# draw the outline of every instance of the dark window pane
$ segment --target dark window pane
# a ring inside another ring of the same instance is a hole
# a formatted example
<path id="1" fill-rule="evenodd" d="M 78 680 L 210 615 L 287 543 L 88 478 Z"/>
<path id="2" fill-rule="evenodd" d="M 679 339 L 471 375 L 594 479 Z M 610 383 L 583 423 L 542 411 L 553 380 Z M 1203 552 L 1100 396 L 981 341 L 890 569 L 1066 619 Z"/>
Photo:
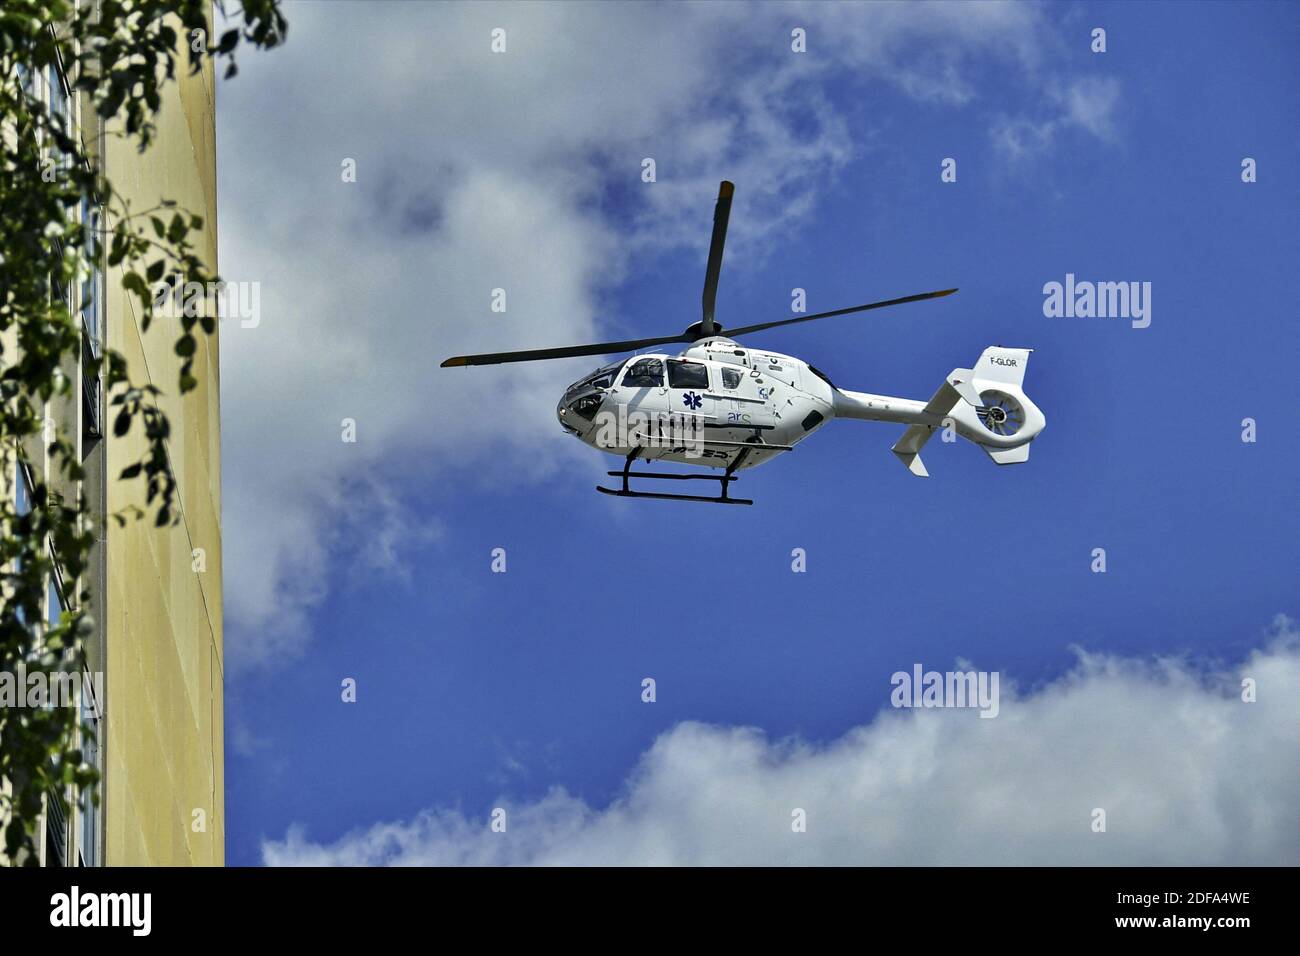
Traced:
<path id="1" fill-rule="evenodd" d="M 707 389 L 709 385 L 707 365 L 683 361 L 670 361 L 668 365 L 670 386 L 674 388 L 700 388 Z"/>
<path id="2" fill-rule="evenodd" d="M 631 363 L 623 379 L 623 385 L 627 387 L 661 387 L 663 383 L 663 362 L 657 358 L 644 358 Z"/>
<path id="3" fill-rule="evenodd" d="M 603 368 L 570 386 L 566 391 L 565 397 L 566 401 L 570 398 L 588 389 L 593 388 L 607 389 L 611 387 L 624 362 L 619 362 Z"/>
<path id="4" fill-rule="evenodd" d="M 16 479 L 16 512 L 20 515 L 27 515 L 31 510 L 31 492 L 28 482 L 25 468 L 18 465 Z"/>
<path id="5" fill-rule="evenodd" d="M 598 394 L 583 397 L 574 402 L 572 408 L 575 413 L 587 421 L 593 421 L 596 414 L 604 400 L 602 396 Z"/>
<path id="6" fill-rule="evenodd" d="M 739 370 L 723 368 L 721 371 L 723 387 L 726 389 L 735 389 L 739 387 L 743 376 Z"/>

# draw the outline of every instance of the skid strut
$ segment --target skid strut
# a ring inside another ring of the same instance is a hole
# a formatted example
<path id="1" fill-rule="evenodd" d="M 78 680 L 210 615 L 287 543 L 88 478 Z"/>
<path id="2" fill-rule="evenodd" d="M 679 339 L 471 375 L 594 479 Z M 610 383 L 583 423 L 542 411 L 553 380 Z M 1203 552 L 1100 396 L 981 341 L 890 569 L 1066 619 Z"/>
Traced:
<path id="1" fill-rule="evenodd" d="M 644 448 L 636 447 L 626 456 L 624 468 L 620 471 L 609 471 L 608 476 L 622 478 L 622 488 L 617 490 L 598 486 L 596 490 L 604 494 L 622 497 L 642 498 L 742 505 L 753 505 L 753 500 L 729 497 L 729 483 L 739 480 L 733 473 L 749 454 L 750 448 L 744 448 L 721 476 L 701 473 L 691 474 L 657 473 L 631 470 L 631 466 Z M 629 487 L 630 478 L 640 478 L 664 480 L 703 480 L 720 482 L 721 492 L 719 497 L 634 491 Z"/>

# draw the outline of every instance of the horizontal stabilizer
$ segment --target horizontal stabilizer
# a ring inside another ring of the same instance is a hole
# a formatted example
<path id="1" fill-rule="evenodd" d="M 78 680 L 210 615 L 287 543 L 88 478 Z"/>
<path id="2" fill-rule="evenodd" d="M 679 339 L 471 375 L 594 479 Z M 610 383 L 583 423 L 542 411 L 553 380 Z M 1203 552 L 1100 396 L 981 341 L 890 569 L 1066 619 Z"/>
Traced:
<path id="1" fill-rule="evenodd" d="M 929 478 L 928 472 L 923 463 L 919 453 L 901 452 L 895 448 L 894 452 L 913 475 L 918 477 Z"/>
<path id="2" fill-rule="evenodd" d="M 991 459 L 998 465 L 1006 465 L 1026 462 L 1029 458 L 1030 444 L 1026 443 L 1018 447 L 1007 449 L 1001 449 L 985 445 L 981 446 Z"/>
<path id="3" fill-rule="evenodd" d="M 920 425 L 911 425 L 903 434 L 891 449 L 899 458 L 912 474 L 921 477 L 930 477 L 920 457 L 919 452 L 929 439 L 933 431 L 931 427 Z"/>
<path id="4" fill-rule="evenodd" d="M 969 404 L 977 408 L 982 407 L 983 403 L 978 390 L 972 383 L 976 373 L 970 369 L 954 369 L 947 380 L 946 385 L 950 390 L 954 391 Z M 951 409 L 955 401 L 948 405 L 940 415 Z M 931 402 L 932 406 L 938 397 L 937 393 Z M 926 411 L 932 411 L 928 405 Z"/>
<path id="5" fill-rule="evenodd" d="M 961 399 L 978 408 L 982 406 L 978 392 L 971 383 L 975 373 L 967 369 L 955 369 L 945 382 L 936 391 L 925 407 L 925 412 L 936 417 L 942 417 L 948 414 Z"/>
<path id="6" fill-rule="evenodd" d="M 974 372 L 969 369 L 954 369 L 947 379 L 937 390 L 924 408 L 924 413 L 946 424 L 951 424 L 947 417 L 954 407 L 963 400 L 977 408 L 983 407 L 978 391 L 972 383 Z M 939 424 L 931 425 L 915 424 L 908 427 L 892 449 L 911 473 L 919 477 L 930 477 L 919 455 L 920 450 L 928 441 Z"/>

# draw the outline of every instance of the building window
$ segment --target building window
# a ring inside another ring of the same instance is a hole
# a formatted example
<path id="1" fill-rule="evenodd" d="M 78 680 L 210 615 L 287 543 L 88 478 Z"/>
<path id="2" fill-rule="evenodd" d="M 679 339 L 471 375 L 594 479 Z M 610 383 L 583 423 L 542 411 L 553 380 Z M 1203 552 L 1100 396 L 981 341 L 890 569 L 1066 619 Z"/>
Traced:
<path id="1" fill-rule="evenodd" d="M 20 461 L 15 464 L 15 510 L 19 518 L 30 513 L 32 509 L 32 495 L 31 484 L 27 469 Z M 21 604 L 15 609 L 16 616 L 20 624 L 26 625 L 27 621 L 26 614 Z M 16 557 L 14 561 L 15 573 L 21 570 L 21 557 Z"/>
<path id="2" fill-rule="evenodd" d="M 66 604 L 63 598 L 61 584 L 56 573 L 52 573 L 49 579 L 47 591 L 47 623 L 50 628 L 56 627 L 60 622 L 62 614 L 66 609 Z"/>
<path id="3" fill-rule="evenodd" d="M 67 867 L 68 835 L 67 805 L 60 793 L 52 789 L 46 791 L 45 810 L 45 867 Z M 56 574 L 51 574 L 47 588 L 47 600 L 46 621 L 50 627 L 59 622 L 63 609 L 63 602 Z M 49 710 L 55 706 L 55 690 L 52 685 L 47 692 L 45 707 Z"/>
<path id="4" fill-rule="evenodd" d="M 100 711 L 95 689 L 89 672 L 82 670 L 81 696 L 82 714 L 81 745 L 82 758 L 85 763 L 102 772 L 99 753 Z M 99 866 L 98 841 L 99 831 L 98 810 L 91 797 L 91 792 L 89 788 L 81 791 L 78 802 L 79 827 L 78 836 L 79 866 L 90 867 Z"/>
<path id="5" fill-rule="evenodd" d="M 46 797 L 46 867 L 64 867 L 68 865 L 68 845 L 69 831 L 68 806 L 63 797 L 58 791 L 48 790 Z M 48 580 L 47 593 L 46 624 L 49 629 L 58 625 L 67 606 L 63 596 L 63 586 L 57 571 L 52 571 Z M 46 702 L 46 708 L 68 706 L 70 702 L 64 700 L 61 691 L 56 690 L 56 682 L 51 680 Z"/>
<path id="6" fill-rule="evenodd" d="M 50 278 L 50 293 L 52 302 L 61 302 L 66 312 L 71 316 L 72 310 L 72 304 L 71 287 L 67 286 L 58 278 L 52 275 Z M 59 245 L 57 239 L 55 245 Z"/>
<path id="7" fill-rule="evenodd" d="M 83 252 L 85 269 L 80 286 L 80 313 L 82 324 L 82 354 L 83 438 L 90 442 L 102 438 L 102 384 L 95 366 L 101 353 L 102 317 L 103 311 L 101 290 L 102 286 L 100 230 L 102 212 L 89 196 L 83 196 L 81 203 L 81 219 L 87 231 Z"/>
<path id="8" fill-rule="evenodd" d="M 49 112 L 52 124 L 70 138 L 72 129 L 69 97 L 58 65 L 51 64 L 48 69 L 47 80 L 49 92 Z M 56 145 L 52 144 L 52 156 L 57 166 L 62 166 L 65 160 L 65 155 Z"/>
<path id="9" fill-rule="evenodd" d="M 94 353 L 98 355 L 99 339 L 99 291 L 100 281 L 99 228 L 100 214 L 98 209 L 87 197 L 83 197 L 81 203 L 81 220 L 87 231 L 86 242 L 83 253 L 86 260 L 86 271 L 82 279 L 80 289 L 81 295 L 80 312 L 84 328 L 90 340 Z"/>
<path id="10" fill-rule="evenodd" d="M 15 508 L 18 515 L 23 516 L 31 512 L 31 487 L 27 469 L 22 463 L 18 462 L 15 467 Z"/>
<path id="11" fill-rule="evenodd" d="M 67 865 L 67 825 L 65 804 L 61 796 L 56 792 L 51 790 L 46 793 L 46 841 L 45 866 L 50 867 L 63 867 Z"/>

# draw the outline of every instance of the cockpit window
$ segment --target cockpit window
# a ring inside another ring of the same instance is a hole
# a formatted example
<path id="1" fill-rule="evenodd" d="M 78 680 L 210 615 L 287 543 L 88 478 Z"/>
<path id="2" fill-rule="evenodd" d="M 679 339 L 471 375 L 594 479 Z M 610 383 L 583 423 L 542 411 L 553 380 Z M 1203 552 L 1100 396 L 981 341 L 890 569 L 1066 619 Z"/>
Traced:
<path id="1" fill-rule="evenodd" d="M 620 368 L 624 363 L 620 362 L 601 369 L 587 380 L 585 384 L 590 387 L 605 389 L 611 388 Z"/>
<path id="2" fill-rule="evenodd" d="M 658 358 L 645 358 L 633 361 L 624 376 L 622 384 L 627 387 L 662 387 L 664 378 L 663 361 Z"/>
<path id="3" fill-rule="evenodd" d="M 722 383 L 724 388 L 730 390 L 736 389 L 740 386 L 743 376 L 739 370 L 724 367 L 721 371 Z"/>
<path id="4" fill-rule="evenodd" d="M 703 364 L 679 360 L 670 360 L 668 366 L 670 388 L 695 388 L 708 389 L 709 385 L 708 371 L 707 366 Z"/>
<path id="5" fill-rule="evenodd" d="M 566 391 L 566 399 L 591 388 L 607 389 L 611 387 L 616 379 L 618 372 L 625 362 L 619 362 L 600 369 L 570 386 Z"/>
<path id="6" fill-rule="evenodd" d="M 571 407 L 573 412 L 587 421 L 594 421 L 594 417 L 604 401 L 604 397 L 599 394 L 590 394 L 576 400 Z"/>

